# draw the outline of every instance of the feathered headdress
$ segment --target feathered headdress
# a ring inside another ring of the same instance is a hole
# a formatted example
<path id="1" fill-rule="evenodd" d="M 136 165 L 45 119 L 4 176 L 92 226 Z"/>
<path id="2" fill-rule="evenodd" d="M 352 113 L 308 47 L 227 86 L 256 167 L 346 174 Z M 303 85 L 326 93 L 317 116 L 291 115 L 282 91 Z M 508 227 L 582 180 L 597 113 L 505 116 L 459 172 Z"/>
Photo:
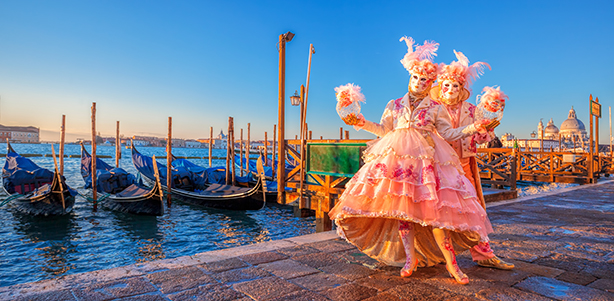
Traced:
<path id="1" fill-rule="evenodd" d="M 499 100 L 504 103 L 506 99 L 509 100 L 509 97 L 502 91 L 501 91 L 499 86 L 491 87 L 487 86 L 482 90 L 483 94 L 479 95 L 478 96 L 478 103 L 480 98 L 483 99 L 488 99 Z"/>
<path id="2" fill-rule="evenodd" d="M 417 46 L 414 51 L 413 47 L 414 41 L 411 37 L 402 37 L 399 41 L 405 41 L 409 50 L 401 61 L 400 61 L 410 74 L 418 74 L 434 80 L 437 76 L 438 65 L 432 62 L 433 57 L 437 55 L 436 52 L 439 46 L 439 44 L 432 41 L 425 41 L 423 45 Z"/>
<path id="3" fill-rule="evenodd" d="M 454 51 L 458 61 L 454 61 L 448 65 L 442 64 L 439 71 L 438 77 L 438 81 L 442 82 L 445 80 L 454 80 L 459 82 L 467 87 L 471 85 L 479 76 L 483 74 L 486 66 L 490 71 L 491 69 L 490 65 L 484 62 L 477 62 L 469 66 L 469 59 L 461 52 Z"/>

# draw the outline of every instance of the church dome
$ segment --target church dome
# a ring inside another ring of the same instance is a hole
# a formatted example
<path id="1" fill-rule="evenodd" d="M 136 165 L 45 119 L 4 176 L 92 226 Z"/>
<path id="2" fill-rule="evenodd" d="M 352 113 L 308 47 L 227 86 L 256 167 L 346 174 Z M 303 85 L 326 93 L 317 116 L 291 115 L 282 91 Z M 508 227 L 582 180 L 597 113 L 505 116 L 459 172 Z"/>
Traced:
<path id="1" fill-rule="evenodd" d="M 568 116 L 568 117 L 561 125 L 560 129 L 561 131 L 578 132 L 585 132 L 586 130 L 584 125 L 583 122 L 576 118 L 576 113 L 572 106 Z"/>
<path id="2" fill-rule="evenodd" d="M 559 133 L 559 129 L 555 126 L 552 119 L 551 118 L 544 130 L 545 134 L 557 134 Z"/>

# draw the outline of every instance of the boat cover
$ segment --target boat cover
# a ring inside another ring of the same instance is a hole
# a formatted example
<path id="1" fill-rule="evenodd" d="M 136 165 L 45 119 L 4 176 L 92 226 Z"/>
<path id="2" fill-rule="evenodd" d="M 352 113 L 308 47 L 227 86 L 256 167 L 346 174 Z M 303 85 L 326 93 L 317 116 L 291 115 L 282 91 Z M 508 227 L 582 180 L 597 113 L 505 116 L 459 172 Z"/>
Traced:
<path id="1" fill-rule="evenodd" d="M 37 165 L 31 160 L 20 155 L 10 149 L 7 154 L 5 164 L 2 171 L 3 185 L 7 192 L 11 194 L 17 193 L 24 194 L 31 192 L 35 192 L 35 195 L 44 194 L 43 187 L 44 186 L 53 182 L 54 173 Z M 75 196 L 77 192 L 69 188 L 72 195 Z"/>
<path id="2" fill-rule="evenodd" d="M 111 166 L 97 157 L 96 160 L 96 168 L 97 190 L 106 193 L 117 193 L 121 191 L 125 188 L 133 184 L 139 184 L 135 176 L 120 168 L 115 168 Z M 91 169 L 91 161 L 92 157 L 86 152 L 82 151 L 81 168 L 81 173 L 85 182 L 84 188 L 88 189 L 92 188 Z"/>
<path id="3" fill-rule="evenodd" d="M 119 193 L 115 194 L 116 197 L 135 197 L 142 196 L 148 193 L 150 190 L 139 186 L 135 184 L 132 184 Z"/>
<path id="4" fill-rule="evenodd" d="M 186 190 L 201 190 L 212 184 L 225 184 L 225 167 L 213 167 L 207 168 L 197 165 L 186 159 L 175 159 L 172 163 L 172 172 L 174 187 Z M 135 168 L 146 177 L 150 179 L 154 179 L 153 162 L 153 158 L 134 151 L 132 157 Z M 166 178 L 167 166 L 157 162 L 161 184 L 165 185 L 167 181 Z M 241 182 L 250 182 L 253 178 L 251 174 L 243 177 L 235 177 L 236 181 Z M 179 185 L 185 185 L 182 187 Z"/>

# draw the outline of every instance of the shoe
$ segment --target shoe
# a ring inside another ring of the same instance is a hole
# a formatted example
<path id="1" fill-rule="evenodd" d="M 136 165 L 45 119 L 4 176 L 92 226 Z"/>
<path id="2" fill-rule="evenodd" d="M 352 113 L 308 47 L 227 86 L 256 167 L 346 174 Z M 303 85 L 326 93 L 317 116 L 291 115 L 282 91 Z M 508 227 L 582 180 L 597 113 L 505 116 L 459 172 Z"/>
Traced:
<path id="1" fill-rule="evenodd" d="M 400 276 L 403 277 L 409 277 L 411 276 L 413 272 L 417 270 L 418 261 L 417 257 L 413 265 L 408 267 L 406 262 L 405 266 L 401 269 Z"/>
<path id="2" fill-rule="evenodd" d="M 478 260 L 477 263 L 479 266 L 486 267 L 494 268 L 504 270 L 511 270 L 515 267 L 514 264 L 506 262 L 502 260 L 496 256 L 486 260 Z"/>
<path id="3" fill-rule="evenodd" d="M 446 268 L 450 276 L 450 277 L 454 278 L 456 282 L 460 284 L 465 285 L 469 283 L 469 278 L 460 270 L 456 264 L 454 264 L 454 267 L 452 272 L 446 263 Z"/>

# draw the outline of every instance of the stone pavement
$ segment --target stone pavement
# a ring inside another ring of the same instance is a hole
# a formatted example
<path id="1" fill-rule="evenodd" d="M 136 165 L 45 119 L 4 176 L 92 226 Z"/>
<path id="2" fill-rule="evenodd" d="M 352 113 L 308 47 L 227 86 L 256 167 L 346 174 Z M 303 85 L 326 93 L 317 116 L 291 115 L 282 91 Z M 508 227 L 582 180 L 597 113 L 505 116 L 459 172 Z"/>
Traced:
<path id="1" fill-rule="evenodd" d="M 455 283 L 447 274 L 444 265 L 420 269 L 408 278 L 398 277 L 400 268 L 384 266 L 364 255 L 331 232 L 327 232 L 246 246 L 80 274 L 65 276 L 55 279 L 0 288 L 1 300 L 190 300 L 422 300 L 614 300 L 614 180 L 603 183 L 563 189 L 554 193 L 489 204 L 488 210 L 495 232 L 491 237 L 491 245 L 498 255 L 516 264 L 514 271 L 503 271 L 475 266 L 467 252 L 458 255 L 459 265 L 470 278 L 470 284 L 463 286 Z"/>

